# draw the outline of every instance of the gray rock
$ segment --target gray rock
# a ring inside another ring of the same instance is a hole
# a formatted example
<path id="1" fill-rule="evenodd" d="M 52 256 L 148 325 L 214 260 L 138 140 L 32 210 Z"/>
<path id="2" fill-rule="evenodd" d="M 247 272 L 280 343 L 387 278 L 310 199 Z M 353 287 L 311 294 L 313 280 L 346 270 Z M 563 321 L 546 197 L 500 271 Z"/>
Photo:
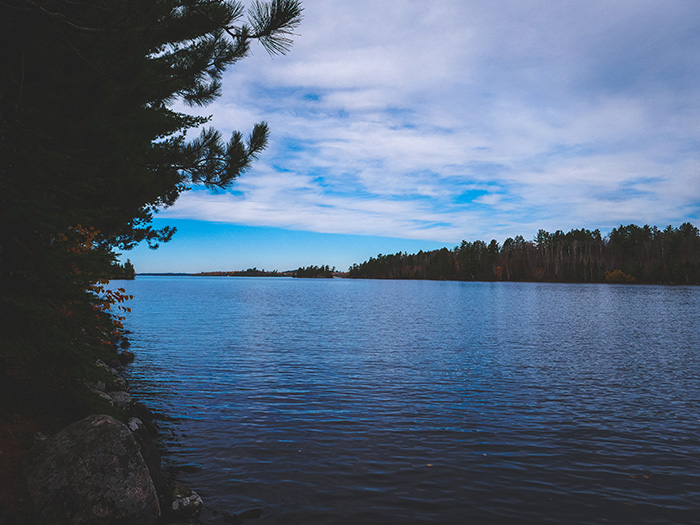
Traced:
<path id="1" fill-rule="evenodd" d="M 198 517 L 202 510 L 203 502 L 201 498 L 197 493 L 182 485 L 177 483 L 171 486 L 169 501 L 170 508 L 168 510 L 171 517 L 177 519 L 190 519 Z"/>
<path id="2" fill-rule="evenodd" d="M 151 437 L 156 437 L 159 433 L 157 426 L 154 424 L 155 414 L 146 406 L 143 403 L 136 401 L 129 408 L 129 416 L 138 418 L 142 421 L 148 432 Z"/>
<path id="3" fill-rule="evenodd" d="M 103 399 L 107 401 L 110 405 L 114 405 L 114 403 L 110 395 L 105 392 L 97 391 L 93 391 L 93 393 L 94 393 Z"/>
<path id="4" fill-rule="evenodd" d="M 91 392 L 100 397 L 106 401 L 111 405 L 115 404 L 111 397 L 105 391 L 106 386 L 104 382 L 100 381 L 94 382 L 85 381 L 85 384 Z"/>
<path id="5" fill-rule="evenodd" d="M 133 434 L 135 438 L 141 454 L 149 470 L 154 486 L 159 494 L 167 492 L 167 482 L 161 470 L 161 457 L 157 447 L 149 432 L 147 427 L 142 420 L 137 417 L 131 417 L 127 422 L 127 426 Z"/>
<path id="6" fill-rule="evenodd" d="M 124 391 L 114 391 L 107 394 L 111 399 L 114 405 L 119 408 L 126 409 L 131 405 L 133 401 L 130 394 Z"/>
<path id="7" fill-rule="evenodd" d="M 99 523 L 109 525 L 125 523 L 137 525 L 153 525 L 160 515 L 158 498 L 147 468 L 130 431 L 125 425 L 106 415 L 94 415 L 70 425 L 52 437 L 34 447 L 27 455 L 24 466 L 24 473 L 27 489 L 37 516 L 37 522 L 59 524 L 83 525 Z"/>
<path id="8" fill-rule="evenodd" d="M 109 387 L 109 390 L 114 391 L 128 391 L 128 382 L 124 377 L 120 376 L 115 376 L 112 383 Z"/>
<path id="9" fill-rule="evenodd" d="M 97 366 L 106 370 L 110 372 L 115 377 L 119 375 L 119 372 L 114 368 L 110 366 L 103 361 L 99 359 L 95 361 Z"/>
<path id="10" fill-rule="evenodd" d="M 106 390 L 106 386 L 104 382 L 99 380 L 94 382 L 86 381 L 85 380 L 85 384 L 90 390 L 98 392 L 103 392 Z"/>
<path id="11" fill-rule="evenodd" d="M 131 432 L 136 433 L 142 433 L 147 434 L 147 431 L 143 422 L 139 418 L 135 417 L 131 417 L 127 422 L 127 426 Z"/>

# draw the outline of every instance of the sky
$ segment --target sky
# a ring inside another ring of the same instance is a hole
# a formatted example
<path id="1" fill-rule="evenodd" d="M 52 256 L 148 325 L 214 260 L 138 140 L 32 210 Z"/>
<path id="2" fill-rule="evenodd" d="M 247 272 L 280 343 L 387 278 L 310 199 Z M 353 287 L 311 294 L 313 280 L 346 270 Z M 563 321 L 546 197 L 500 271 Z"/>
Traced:
<path id="1" fill-rule="evenodd" d="M 144 246 L 123 253 L 140 272 L 191 272 L 256 268 L 281 271 L 309 265 L 330 265 L 342 270 L 378 254 L 452 248 L 464 240 L 503 240 L 520 235 L 531 240 L 539 230 L 600 229 L 603 234 L 622 224 L 679 225 L 688 221 L 700 227 L 700 3 L 696 0 L 381 0 L 303 0 L 304 16 L 289 54 L 272 58 L 260 47 L 224 75 L 222 97 L 201 111 L 227 137 L 235 129 L 247 134 L 256 122 L 267 121 L 271 129 L 270 143 L 257 162 L 226 193 L 197 189 L 182 194 L 175 205 L 159 212 L 153 225 L 178 227 L 174 240 L 153 251 Z"/>

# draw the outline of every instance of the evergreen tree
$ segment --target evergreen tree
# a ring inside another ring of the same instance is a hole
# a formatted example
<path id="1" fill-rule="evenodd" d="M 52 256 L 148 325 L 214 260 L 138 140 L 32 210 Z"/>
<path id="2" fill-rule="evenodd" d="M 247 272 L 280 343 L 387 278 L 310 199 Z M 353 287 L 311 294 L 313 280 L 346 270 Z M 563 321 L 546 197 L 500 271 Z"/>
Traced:
<path id="1" fill-rule="evenodd" d="M 172 237 L 174 228 L 153 229 L 151 219 L 159 207 L 172 205 L 180 194 L 195 185 L 226 189 L 258 156 L 268 143 L 267 123 L 256 124 L 246 138 L 237 131 L 226 141 L 218 131 L 204 126 L 209 119 L 173 110 L 174 101 L 189 106 L 205 106 L 220 95 L 223 71 L 248 55 L 255 39 L 271 54 L 285 53 L 291 45 L 292 32 L 300 22 L 302 9 L 299 0 L 254 1 L 247 14 L 240 2 L 223 0 L 4 0 L 0 4 L 0 248 L 0 317 L 3 321 L 0 356 L 6 366 L 15 365 L 32 354 L 55 355 L 60 362 L 84 341 L 107 339 L 115 324 L 104 314 L 105 304 L 115 300 L 96 283 L 109 277 L 115 251 L 145 240 L 152 248 Z M 202 127 L 196 138 L 188 138 L 187 131 Z"/>
<path id="2" fill-rule="evenodd" d="M 501 247 L 495 239 L 487 245 L 484 241 L 463 242 L 452 250 L 443 249 L 415 254 L 379 255 L 363 263 L 352 265 L 348 273 L 350 278 L 481 280 L 575 282 L 674 283 L 700 284 L 700 231 L 690 223 L 684 223 L 677 230 L 670 226 L 663 231 L 655 227 L 630 225 L 613 229 L 607 239 L 603 239 L 599 230 L 574 229 L 567 233 L 559 230 L 552 234 L 540 229 L 533 242 L 527 241 L 520 235 L 506 239 Z"/>
<path id="3" fill-rule="evenodd" d="M 331 269 L 328 265 L 322 266 L 318 266 L 312 265 L 307 267 L 300 267 L 294 271 L 293 277 L 302 278 L 333 278 L 333 274 L 335 271 L 335 266 Z"/>

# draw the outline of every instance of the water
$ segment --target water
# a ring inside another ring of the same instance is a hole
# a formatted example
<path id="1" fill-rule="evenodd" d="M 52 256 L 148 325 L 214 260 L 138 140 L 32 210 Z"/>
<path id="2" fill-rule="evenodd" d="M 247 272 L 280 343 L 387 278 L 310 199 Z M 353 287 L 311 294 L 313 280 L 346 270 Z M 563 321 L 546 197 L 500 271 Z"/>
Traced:
<path id="1" fill-rule="evenodd" d="M 127 324 L 138 361 L 129 369 L 133 392 L 149 406 L 174 418 L 163 423 L 170 466 L 188 466 L 178 476 L 205 498 L 204 523 L 222 523 L 222 514 L 260 506 L 265 512 L 254 524 L 529 523 L 693 523 L 700 520 L 700 287 L 685 287 L 268 278 L 142 277 L 125 285 L 135 297 Z"/>

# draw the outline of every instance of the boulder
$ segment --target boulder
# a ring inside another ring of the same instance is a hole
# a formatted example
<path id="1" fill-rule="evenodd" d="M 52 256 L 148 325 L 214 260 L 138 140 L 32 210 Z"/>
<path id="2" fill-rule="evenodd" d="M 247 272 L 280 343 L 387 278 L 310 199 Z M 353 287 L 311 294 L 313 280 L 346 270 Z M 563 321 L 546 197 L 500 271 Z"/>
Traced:
<path id="1" fill-rule="evenodd" d="M 132 363 L 135 359 L 135 354 L 132 352 L 128 350 L 122 350 L 118 357 L 120 362 L 122 365 L 126 365 Z"/>
<path id="2" fill-rule="evenodd" d="M 121 366 L 121 364 L 117 356 L 116 358 L 110 359 L 106 361 L 107 366 L 115 370 Z"/>
<path id="3" fill-rule="evenodd" d="M 131 405 L 133 401 L 130 394 L 124 391 L 114 391 L 112 392 L 108 392 L 107 394 L 110 398 L 115 406 L 122 409 L 127 409 Z"/>
<path id="4" fill-rule="evenodd" d="M 106 415 L 93 415 L 68 426 L 52 437 L 36 445 L 27 455 L 23 470 L 28 492 L 36 513 L 36 522 L 58 524 L 121 524 L 150 525 L 155 523 L 160 515 L 158 497 L 147 468 L 132 433 L 125 425 Z"/>
<path id="5" fill-rule="evenodd" d="M 109 391 L 125 391 L 129 390 L 128 382 L 124 377 L 120 376 L 115 376 L 111 384 L 106 387 Z"/>
<path id="6" fill-rule="evenodd" d="M 135 438 L 141 454 L 149 470 L 154 487 L 159 494 L 166 492 L 167 488 L 167 482 L 161 470 L 161 457 L 157 447 L 151 435 L 142 420 L 136 417 L 131 417 L 127 422 L 127 426 L 133 434 Z"/>

